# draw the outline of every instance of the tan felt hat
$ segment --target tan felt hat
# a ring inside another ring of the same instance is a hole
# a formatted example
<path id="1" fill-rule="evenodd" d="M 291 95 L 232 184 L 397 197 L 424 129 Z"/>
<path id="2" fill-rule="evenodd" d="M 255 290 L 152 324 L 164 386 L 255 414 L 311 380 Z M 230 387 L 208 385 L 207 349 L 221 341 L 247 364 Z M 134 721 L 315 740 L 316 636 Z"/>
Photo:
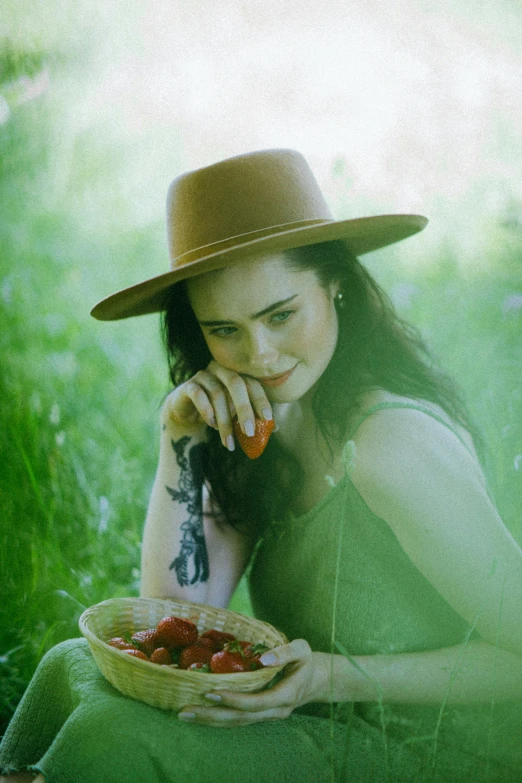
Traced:
<path id="1" fill-rule="evenodd" d="M 167 225 L 170 260 L 170 271 L 117 292 L 99 302 L 90 313 L 99 320 L 115 320 L 163 310 L 166 289 L 181 280 L 252 258 L 255 254 L 281 251 L 330 240 L 344 239 L 354 255 L 358 256 L 407 238 L 423 229 L 428 222 L 425 217 L 412 214 L 394 214 L 335 221 L 312 172 L 304 157 L 299 152 L 288 149 L 269 149 L 236 156 L 206 167 L 182 174 L 171 182 L 167 198 Z"/>

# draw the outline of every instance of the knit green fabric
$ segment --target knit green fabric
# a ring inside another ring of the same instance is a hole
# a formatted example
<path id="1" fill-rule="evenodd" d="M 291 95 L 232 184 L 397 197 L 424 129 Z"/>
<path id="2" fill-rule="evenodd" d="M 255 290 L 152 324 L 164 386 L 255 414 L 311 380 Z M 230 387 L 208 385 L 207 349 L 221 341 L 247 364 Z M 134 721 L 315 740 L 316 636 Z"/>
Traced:
<path id="1" fill-rule="evenodd" d="M 461 644 L 463 660 L 466 654 L 466 642 L 478 638 L 478 634 L 461 618 L 408 558 L 388 524 L 373 513 L 350 480 L 350 464 L 356 458 L 354 441 L 349 440 L 344 449 L 345 475 L 308 513 L 270 524 L 254 553 L 249 575 L 250 593 L 255 615 L 279 628 L 290 638 L 305 638 L 313 650 L 354 655 L 391 654 L 425 651 Z M 448 706 L 444 695 L 439 706 L 368 704 L 341 705 L 336 712 L 337 717 L 352 714 L 362 719 L 364 730 L 379 731 L 382 737 L 381 755 L 401 747 L 402 768 L 393 770 L 394 780 L 409 780 L 414 768 L 423 770 L 415 780 L 438 779 L 452 781 L 522 781 L 522 701 L 490 705 Z M 426 407 L 407 403 L 381 403 L 370 408 L 357 423 L 350 437 L 367 416 L 387 408 L 414 408 L 436 419 L 465 444 L 449 424 Z M 325 705 L 308 705 L 298 713 L 325 715 Z"/>
<path id="2" fill-rule="evenodd" d="M 519 783 L 522 776 L 522 702 L 482 707 L 427 707 L 379 704 L 306 705 L 286 719 L 236 728 L 215 728 L 181 723 L 177 716 L 122 696 L 101 676 L 84 639 L 74 639 L 55 646 L 42 660 L 0 744 L 0 770 L 4 772 L 29 768 L 43 772 L 50 783 L 126 783 L 130 780 L 158 783 L 336 783 Z M 309 513 L 271 524 L 255 550 L 249 569 L 249 584 L 255 615 L 272 623 L 290 638 L 305 638 L 314 650 L 330 652 L 334 638 L 349 655 L 417 651 L 464 643 L 475 635 L 410 562 L 387 525 L 370 511 L 351 483 L 348 472 Z M 348 443 L 345 452 L 348 469 L 353 443 Z"/>

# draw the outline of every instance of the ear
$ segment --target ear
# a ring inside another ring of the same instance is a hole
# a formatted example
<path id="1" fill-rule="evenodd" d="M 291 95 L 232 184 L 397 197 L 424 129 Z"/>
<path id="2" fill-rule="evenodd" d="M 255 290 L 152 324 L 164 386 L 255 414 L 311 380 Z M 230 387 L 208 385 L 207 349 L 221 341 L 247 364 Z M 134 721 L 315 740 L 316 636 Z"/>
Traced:
<path id="1" fill-rule="evenodd" d="M 335 300 L 336 295 L 338 294 L 341 289 L 341 286 L 339 281 L 337 281 L 329 284 L 329 292 L 332 299 L 333 300 Z"/>

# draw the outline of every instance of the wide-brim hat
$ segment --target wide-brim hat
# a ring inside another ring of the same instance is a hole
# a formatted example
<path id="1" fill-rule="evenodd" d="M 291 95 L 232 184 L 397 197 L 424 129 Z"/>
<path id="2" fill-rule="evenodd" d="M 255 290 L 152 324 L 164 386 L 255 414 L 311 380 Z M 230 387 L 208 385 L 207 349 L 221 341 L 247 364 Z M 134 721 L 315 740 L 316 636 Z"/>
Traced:
<path id="1" fill-rule="evenodd" d="M 171 270 L 112 294 L 95 305 L 90 314 L 100 320 L 115 320 L 159 311 L 165 308 L 165 292 L 172 285 L 184 279 L 248 260 L 255 254 L 282 251 L 331 240 L 343 239 L 353 254 L 359 256 L 402 240 L 422 230 L 428 222 L 425 217 L 414 214 L 390 214 L 335 221 L 311 170 L 302 153 L 289 149 L 269 149 L 236 156 L 178 176 L 170 185 L 167 198 L 167 229 Z"/>

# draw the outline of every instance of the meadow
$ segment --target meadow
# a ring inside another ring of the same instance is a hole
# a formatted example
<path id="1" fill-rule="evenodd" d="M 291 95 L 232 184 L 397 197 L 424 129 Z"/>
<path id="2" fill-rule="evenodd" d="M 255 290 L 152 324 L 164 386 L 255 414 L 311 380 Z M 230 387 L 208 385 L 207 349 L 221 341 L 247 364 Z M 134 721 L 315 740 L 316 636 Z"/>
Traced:
<path id="1" fill-rule="evenodd" d="M 158 408 L 169 387 L 156 316 L 109 324 L 96 323 L 88 314 L 93 303 L 120 286 L 123 259 L 126 280 L 141 280 L 145 256 L 166 259 L 163 219 L 133 227 L 129 209 L 117 185 L 118 157 L 110 145 L 95 145 L 87 132 L 75 141 L 65 174 L 57 175 L 50 129 L 57 127 L 56 107 L 44 96 L 22 104 L 0 128 L 0 265 L 0 343 L 2 362 L 0 381 L 0 737 L 42 655 L 59 641 L 79 635 L 77 619 L 84 608 L 107 598 L 139 594 L 140 538 L 157 458 Z M 430 263 L 409 268 L 401 263 L 382 265 L 370 258 L 368 266 L 393 298 L 401 314 L 419 327 L 440 363 L 455 377 L 489 448 L 485 466 L 502 518 L 517 539 L 522 542 L 522 235 L 520 222 L 492 218 L 483 230 L 483 252 L 488 262 L 461 267 L 456 249 L 449 244 L 431 253 Z M 38 56 L 11 62 L 7 80 L 38 73 Z M 245 586 L 241 581 L 230 608 L 250 612 Z"/>

